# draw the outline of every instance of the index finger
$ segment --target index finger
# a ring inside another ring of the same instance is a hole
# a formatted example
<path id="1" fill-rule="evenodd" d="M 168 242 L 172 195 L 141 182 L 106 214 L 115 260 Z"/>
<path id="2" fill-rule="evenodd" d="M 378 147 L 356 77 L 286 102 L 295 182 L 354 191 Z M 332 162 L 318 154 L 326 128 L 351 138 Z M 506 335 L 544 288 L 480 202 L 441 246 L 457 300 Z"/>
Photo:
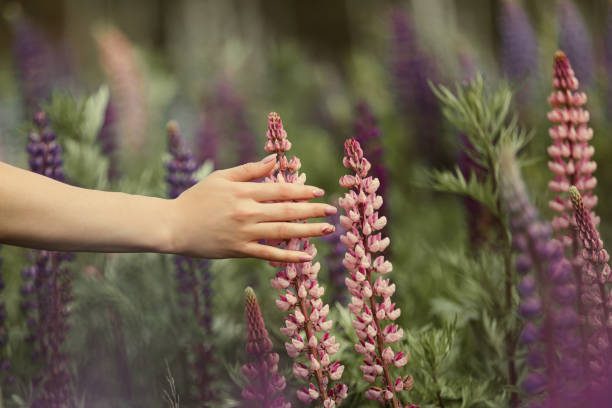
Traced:
<path id="1" fill-rule="evenodd" d="M 317 187 L 312 186 L 288 183 L 263 183 L 243 182 L 242 185 L 244 191 L 243 195 L 260 202 L 279 201 L 302 200 L 308 200 L 320 197 L 324 195 L 324 191 Z"/>

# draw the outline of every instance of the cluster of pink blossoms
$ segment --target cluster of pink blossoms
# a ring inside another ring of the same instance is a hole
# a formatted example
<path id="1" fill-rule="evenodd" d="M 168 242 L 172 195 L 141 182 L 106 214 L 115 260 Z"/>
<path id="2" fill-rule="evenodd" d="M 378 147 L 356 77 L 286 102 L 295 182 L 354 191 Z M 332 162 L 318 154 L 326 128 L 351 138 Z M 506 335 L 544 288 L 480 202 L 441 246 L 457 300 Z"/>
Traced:
<path id="1" fill-rule="evenodd" d="M 381 255 L 372 260 L 373 254 L 383 252 L 391 242 L 388 237 L 383 238 L 379 231 L 386 226 L 387 219 L 383 216 L 379 217 L 378 212 L 383 200 L 376 193 L 379 186 L 379 179 L 367 176 L 372 164 L 363 156 L 362 148 L 355 139 L 350 139 L 345 142 L 344 166 L 354 171 L 355 175 L 345 175 L 340 180 L 340 185 L 351 190 L 338 202 L 346 214 L 340 220 L 347 233 L 340 238 L 348 250 L 343 261 L 350 274 L 345 281 L 352 296 L 349 309 L 355 316 L 353 324 L 360 341 L 355 346 L 356 351 L 364 356 L 364 364 L 361 369 L 367 382 L 374 384 L 380 375 L 382 379 L 382 387 L 372 385 L 366 393 L 367 399 L 376 400 L 383 404 L 391 403 L 394 408 L 402 408 L 398 393 L 412 388 L 414 382 L 411 376 L 392 378 L 390 370 L 392 366 L 401 367 L 407 363 L 409 355 L 401 351 L 394 352 L 390 345 L 401 340 L 403 336 L 403 329 L 393 323 L 400 315 L 400 309 L 390 300 L 396 288 L 389 279 L 379 275 L 375 280 L 374 273 L 385 275 L 392 271 L 392 264 Z M 383 327 L 384 320 L 391 322 Z"/>
<path id="2" fill-rule="evenodd" d="M 591 193 L 597 183 L 596 178 L 592 176 L 597 166 L 591 159 L 594 153 L 594 147 L 587 142 L 593 138 L 593 131 L 588 125 L 590 116 L 588 111 L 582 107 L 588 101 L 585 92 L 577 92 L 579 83 L 567 57 L 562 51 L 556 51 L 554 59 L 553 84 L 554 90 L 548 100 L 553 109 L 548 114 L 548 118 L 553 124 L 549 131 L 550 136 L 553 140 L 553 144 L 548 148 L 548 153 L 552 160 L 547 163 L 555 178 L 549 182 L 549 189 L 557 194 L 549 203 L 550 207 L 559 214 L 553 218 L 552 225 L 560 240 L 564 246 L 569 247 L 576 244 L 571 226 L 576 226 L 572 216 L 572 204 L 565 194 L 573 184 L 582 194 L 585 208 L 590 211 L 597 203 L 597 196 Z M 593 221 L 598 225 L 599 219 L 593 214 Z"/>
<path id="3" fill-rule="evenodd" d="M 331 362 L 330 356 L 338 352 L 339 346 L 329 332 L 332 327 L 332 321 L 327 319 L 329 305 L 323 304 L 321 297 L 325 291 L 316 280 L 320 267 L 320 263 L 305 262 L 284 264 L 272 263 L 273 266 L 281 266 L 271 283 L 273 287 L 284 292 L 275 303 L 280 309 L 289 313 L 281 332 L 289 337 L 290 341 L 285 344 L 288 355 L 296 359 L 303 355 L 302 361 L 296 361 L 293 366 L 293 371 L 296 376 L 310 382 L 308 387 L 301 387 L 297 392 L 298 399 L 307 404 L 316 401 L 322 402 L 325 408 L 337 407 L 347 395 L 349 389 L 344 383 L 330 384 L 330 380 L 338 381 L 341 377 L 345 367 L 338 361 Z M 273 174 L 266 178 L 266 182 L 305 184 L 306 177 L 304 173 L 298 174 L 301 164 L 298 158 L 294 157 L 289 160 L 284 155 L 291 147 L 279 115 L 271 112 L 268 117 L 267 142 L 265 146 L 266 152 L 277 153 L 277 161 Z M 269 242 L 286 249 L 303 251 L 314 257 L 317 249 L 306 239 L 293 239 Z"/>
<path id="4" fill-rule="evenodd" d="M 278 373 L 279 354 L 272 352 L 273 345 L 269 337 L 256 296 L 252 288 L 248 287 L 245 291 L 245 309 L 247 325 L 247 337 L 246 352 L 252 361 L 243 365 L 242 372 L 251 382 L 243 389 L 242 395 L 246 402 L 245 408 L 251 407 L 256 408 L 291 408 L 291 404 L 284 401 L 282 396 L 277 396 L 286 386 L 285 378 Z"/>

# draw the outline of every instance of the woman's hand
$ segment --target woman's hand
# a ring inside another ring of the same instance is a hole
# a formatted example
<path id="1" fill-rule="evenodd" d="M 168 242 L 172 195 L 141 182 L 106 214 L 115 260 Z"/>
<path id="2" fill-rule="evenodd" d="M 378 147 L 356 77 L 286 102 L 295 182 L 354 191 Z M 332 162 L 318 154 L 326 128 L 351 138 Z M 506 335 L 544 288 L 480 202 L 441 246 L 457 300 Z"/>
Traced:
<path id="1" fill-rule="evenodd" d="M 260 244 L 261 239 L 284 239 L 317 236 L 328 234 L 334 231 L 334 226 L 327 223 L 295 223 L 290 221 L 294 220 L 328 216 L 336 213 L 337 209 L 331 205 L 316 203 L 299 203 L 291 202 L 273 203 L 273 201 L 307 200 L 320 197 L 324 194 L 323 190 L 310 186 L 291 184 L 257 183 L 249 181 L 269 175 L 274 166 L 275 154 L 259 162 L 249 163 L 234 168 L 216 171 L 174 200 L 170 201 L 171 242 L 167 252 L 179 253 L 192 256 L 212 258 L 241 257 L 253 257 L 280 262 L 304 262 L 312 259 L 305 252 L 285 250 L 272 246 Z"/>

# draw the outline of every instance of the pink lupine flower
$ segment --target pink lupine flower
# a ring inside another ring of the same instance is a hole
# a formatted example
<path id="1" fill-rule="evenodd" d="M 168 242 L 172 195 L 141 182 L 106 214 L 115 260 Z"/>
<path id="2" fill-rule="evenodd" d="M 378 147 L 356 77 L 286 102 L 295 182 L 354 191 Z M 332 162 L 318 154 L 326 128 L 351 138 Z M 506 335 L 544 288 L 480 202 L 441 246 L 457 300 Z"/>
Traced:
<path id="1" fill-rule="evenodd" d="M 549 189 L 557 194 L 554 199 L 549 202 L 549 206 L 559 214 L 553 218 L 552 225 L 561 242 L 567 247 L 574 245 L 576 239 L 572 235 L 572 229 L 573 221 L 571 215 L 572 206 L 569 199 L 559 194 L 567 192 L 570 186 L 575 185 L 583 196 L 585 208 L 590 211 L 597 203 L 597 196 L 591 193 L 597 183 L 596 178 L 592 176 L 597 166 L 591 159 L 594 153 L 594 148 L 587 143 L 593 138 L 593 130 L 588 127 L 589 112 L 582 107 L 587 101 L 586 93 L 577 91 L 579 84 L 568 59 L 562 51 L 556 51 L 554 59 L 553 86 L 555 90 L 550 94 L 549 103 L 553 109 L 548 114 L 548 118 L 553 124 L 549 131 L 549 135 L 553 139 L 553 143 L 548 149 L 548 153 L 552 160 L 547 163 L 555 178 L 549 182 Z M 592 215 L 594 223 L 598 224 L 598 218 Z"/>
<path id="2" fill-rule="evenodd" d="M 579 240 L 583 249 L 581 255 L 584 260 L 582 282 L 582 303 L 585 310 L 588 337 L 586 351 L 588 355 L 588 368 L 595 383 L 590 385 L 603 387 L 609 384 L 607 379 L 610 373 L 612 358 L 612 294 L 608 288 L 612 280 L 612 272 L 609 265 L 610 255 L 603 247 L 603 243 L 582 197 L 576 187 L 572 185 L 569 189 L 569 196 L 573 205 Z"/>
<path id="3" fill-rule="evenodd" d="M 549 207 L 558 213 L 553 217 L 552 226 L 558 239 L 567 249 L 567 253 L 571 261 L 577 298 L 577 308 L 582 320 L 586 320 L 588 306 L 584 304 L 582 266 L 584 262 L 580 255 L 581 243 L 576 231 L 572 205 L 569 198 L 563 194 L 573 185 L 582 194 L 585 210 L 590 212 L 590 218 L 596 226 L 600 221 L 592 210 L 597 203 L 597 196 L 592 193 L 597 181 L 593 174 L 597 166 L 591 159 L 595 150 L 589 143 L 593 136 L 593 130 L 588 126 L 589 114 L 583 107 L 587 100 L 586 93 L 577 91 L 579 84 L 567 56 L 561 51 L 556 51 L 554 58 L 553 85 L 554 90 L 549 97 L 549 103 L 553 109 L 548 114 L 548 118 L 553 124 L 548 133 L 554 142 L 548 149 L 548 153 L 552 160 L 547 164 L 555 176 L 549 183 L 549 187 L 556 195 L 549 203 Z M 582 324 L 579 330 L 583 349 L 587 346 L 586 330 Z"/>
<path id="4" fill-rule="evenodd" d="M 356 173 L 343 176 L 340 180 L 340 185 L 351 190 L 339 202 L 347 214 L 341 217 L 341 222 L 347 232 L 340 239 L 348 248 L 343 262 L 349 273 L 345 282 L 352 296 L 349 309 L 356 316 L 352 322 L 360 342 L 355 345 L 356 351 L 364 355 L 364 363 L 361 367 L 365 380 L 373 385 L 365 394 L 368 399 L 376 400 L 383 404 L 390 403 L 394 408 L 402 406 L 398 395 L 400 391 L 412 389 L 413 383 L 412 377 L 399 377 L 393 380 L 390 369 L 394 366 L 400 368 L 408 362 L 408 354 L 401 351 L 394 352 L 391 344 L 400 341 L 403 336 L 403 329 L 392 322 L 400 316 L 400 309 L 390 300 L 397 287 L 385 275 L 392 271 L 392 264 L 381 255 L 375 254 L 384 251 L 391 241 L 379 232 L 387 223 L 386 216 L 379 217 L 378 211 L 382 204 L 382 198 L 376 194 L 380 180 L 367 175 L 372 165 L 365 157 L 359 143 L 354 139 L 350 139 L 345 142 L 345 155 L 342 164 Z M 373 384 L 381 376 L 382 387 Z"/>
<path id="5" fill-rule="evenodd" d="M 256 408 L 290 408 L 292 404 L 285 402 L 283 396 L 277 396 L 286 386 L 285 378 L 278 373 L 279 354 L 272 352 L 273 345 L 269 337 L 256 296 L 252 288 L 248 287 L 245 291 L 245 307 L 247 326 L 247 340 L 246 351 L 251 362 L 244 364 L 242 368 L 243 373 L 251 382 L 242 390 L 242 395 L 246 402 L 245 408 L 251 407 Z"/>
<path id="6" fill-rule="evenodd" d="M 331 384 L 329 380 L 335 381 L 339 380 L 345 367 L 337 361 L 332 362 L 330 356 L 338 352 L 339 346 L 329 332 L 332 326 L 332 321 L 327 319 L 330 306 L 323 304 L 321 298 L 325 289 L 316 281 L 321 264 L 309 262 L 296 264 L 292 263 L 284 264 L 270 263 L 280 268 L 270 285 L 283 292 L 275 302 L 281 310 L 289 312 L 281 331 L 290 338 L 285 345 L 288 354 L 295 359 L 302 357 L 300 361 L 295 361 L 293 370 L 296 377 L 311 381 L 307 387 L 300 388 L 297 392 L 298 399 L 307 404 L 318 400 L 327 408 L 338 406 L 347 395 L 348 387 L 342 383 Z M 295 156 L 288 160 L 284 154 L 292 147 L 279 115 L 271 112 L 268 118 L 267 142 L 265 148 L 268 153 L 277 153 L 277 161 L 273 174 L 266 178 L 266 182 L 275 183 L 289 183 L 304 184 L 307 175 L 298 173 L 302 163 Z M 314 257 L 318 250 L 306 239 L 294 239 L 273 242 L 284 248 L 303 251 Z"/>

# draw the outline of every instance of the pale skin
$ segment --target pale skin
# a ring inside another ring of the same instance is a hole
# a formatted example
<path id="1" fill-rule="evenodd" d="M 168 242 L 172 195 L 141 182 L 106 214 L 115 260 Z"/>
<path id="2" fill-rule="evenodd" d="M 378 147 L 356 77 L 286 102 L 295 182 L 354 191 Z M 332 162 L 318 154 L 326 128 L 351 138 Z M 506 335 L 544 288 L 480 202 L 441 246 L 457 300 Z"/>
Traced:
<path id="1" fill-rule="evenodd" d="M 179 254 L 197 257 L 216 258 L 254 257 L 277 262 L 306 262 L 312 257 L 304 252 L 287 250 L 259 243 L 260 239 L 281 239 L 322 236 L 334 232 L 334 227 L 327 223 L 296 223 L 291 220 L 325 217 L 336 212 L 336 208 L 328 204 L 290 201 L 315 199 L 325 194 L 317 187 L 292 184 L 257 183 L 251 181 L 269 175 L 275 165 L 275 154 L 257 162 L 249 163 L 229 169 L 216 171 L 175 199 L 165 199 L 79 188 L 0 162 L 0 243 L 47 250 L 102 252 L 153 252 Z"/>

